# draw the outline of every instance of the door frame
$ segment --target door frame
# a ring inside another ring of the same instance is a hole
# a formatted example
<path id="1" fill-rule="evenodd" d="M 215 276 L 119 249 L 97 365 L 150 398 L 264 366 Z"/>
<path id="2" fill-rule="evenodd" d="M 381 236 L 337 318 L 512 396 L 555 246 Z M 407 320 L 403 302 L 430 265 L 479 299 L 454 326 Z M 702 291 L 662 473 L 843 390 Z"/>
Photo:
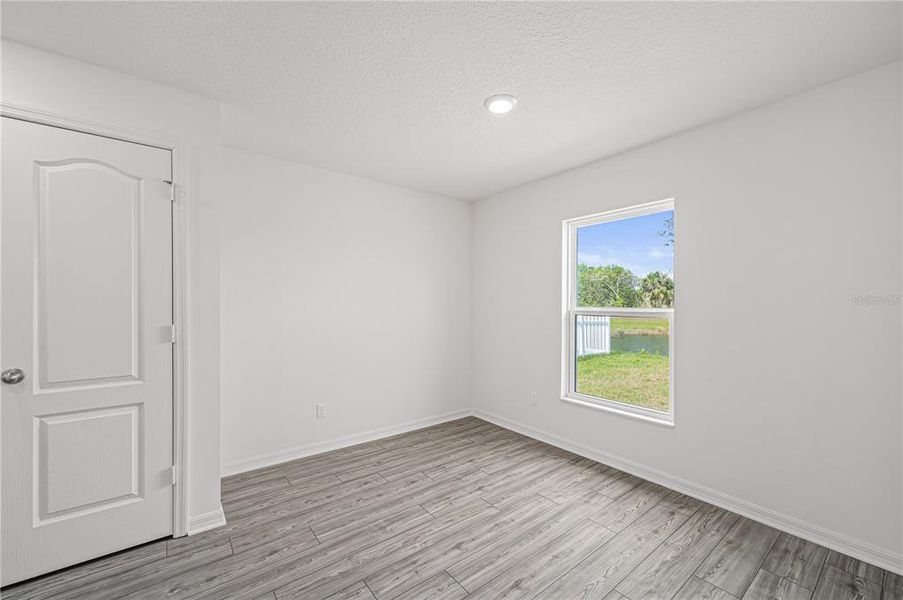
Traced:
<path id="1" fill-rule="evenodd" d="M 174 475 L 173 496 L 173 538 L 188 535 L 189 477 L 189 401 L 189 342 L 190 336 L 189 285 L 189 214 L 191 167 L 188 157 L 188 144 L 183 140 L 151 132 L 127 129 L 65 115 L 51 113 L 23 106 L 0 101 L 0 116 L 123 141 L 169 150 L 172 158 L 172 182 L 174 196 L 172 226 L 173 320 L 176 332 L 176 341 L 173 345 L 173 425 L 172 438 Z"/>

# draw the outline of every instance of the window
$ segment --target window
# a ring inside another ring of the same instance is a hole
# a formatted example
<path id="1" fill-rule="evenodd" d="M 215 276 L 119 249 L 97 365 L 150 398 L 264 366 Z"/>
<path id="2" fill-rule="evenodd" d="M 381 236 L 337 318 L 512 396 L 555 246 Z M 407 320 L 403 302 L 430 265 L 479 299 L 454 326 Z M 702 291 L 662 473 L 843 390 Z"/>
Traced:
<path id="1" fill-rule="evenodd" d="M 674 213 L 673 199 L 564 221 L 565 253 L 562 399 L 666 424 L 673 424 Z"/>

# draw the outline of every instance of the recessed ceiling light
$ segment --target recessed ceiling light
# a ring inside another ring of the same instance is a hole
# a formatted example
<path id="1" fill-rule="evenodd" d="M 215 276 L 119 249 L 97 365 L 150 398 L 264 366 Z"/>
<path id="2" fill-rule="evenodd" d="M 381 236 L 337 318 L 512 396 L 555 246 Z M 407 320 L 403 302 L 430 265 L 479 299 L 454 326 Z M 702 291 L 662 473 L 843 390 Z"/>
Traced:
<path id="1" fill-rule="evenodd" d="M 517 98 L 508 94 L 497 94 L 489 97 L 484 101 L 484 107 L 490 112 L 494 114 L 504 114 L 510 112 L 514 107 L 517 102 Z"/>

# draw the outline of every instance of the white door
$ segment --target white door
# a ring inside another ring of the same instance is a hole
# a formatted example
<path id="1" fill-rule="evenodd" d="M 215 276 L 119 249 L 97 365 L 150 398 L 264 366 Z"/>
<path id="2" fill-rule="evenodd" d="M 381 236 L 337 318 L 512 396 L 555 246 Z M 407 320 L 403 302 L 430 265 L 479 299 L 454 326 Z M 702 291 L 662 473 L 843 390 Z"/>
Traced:
<path id="1" fill-rule="evenodd" d="M 2 239 L 2 307 L 0 411 L 2 438 L 2 585 L 7 584 L 172 534 L 172 265 L 170 180 L 171 152 L 165 150 L 3 117 L 2 126 Z"/>

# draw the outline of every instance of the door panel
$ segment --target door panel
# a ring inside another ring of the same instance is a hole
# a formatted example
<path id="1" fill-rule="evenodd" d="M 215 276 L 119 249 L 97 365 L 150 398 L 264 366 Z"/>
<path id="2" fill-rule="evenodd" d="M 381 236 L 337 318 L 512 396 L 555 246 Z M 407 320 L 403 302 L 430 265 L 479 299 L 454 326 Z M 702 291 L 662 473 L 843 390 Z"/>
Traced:
<path id="1" fill-rule="evenodd" d="M 38 514 L 34 515 L 38 524 L 80 511 L 96 510 L 115 503 L 140 499 L 143 471 L 140 459 L 141 407 L 136 405 L 86 411 L 36 418 L 35 462 L 38 466 L 36 485 Z M 95 465 L 104 465 L 98 470 Z"/>
<path id="2" fill-rule="evenodd" d="M 21 383 L 0 385 L 2 420 L 2 579 L 4 585 L 172 534 L 172 346 L 167 333 L 172 322 L 172 254 L 170 189 L 171 159 L 169 151 L 2 117 L 2 339 L 2 369 L 21 368 L 27 376 Z"/>
<path id="3" fill-rule="evenodd" d="M 138 380 L 140 371 L 142 322 L 139 309 L 141 234 L 140 228 L 141 180 L 100 162 L 71 161 L 63 163 L 35 164 L 38 186 L 37 302 L 38 306 L 38 370 L 36 379 L 40 388 L 86 384 L 113 379 Z M 85 341 L 92 339 L 91 353 L 85 352 Z"/>

